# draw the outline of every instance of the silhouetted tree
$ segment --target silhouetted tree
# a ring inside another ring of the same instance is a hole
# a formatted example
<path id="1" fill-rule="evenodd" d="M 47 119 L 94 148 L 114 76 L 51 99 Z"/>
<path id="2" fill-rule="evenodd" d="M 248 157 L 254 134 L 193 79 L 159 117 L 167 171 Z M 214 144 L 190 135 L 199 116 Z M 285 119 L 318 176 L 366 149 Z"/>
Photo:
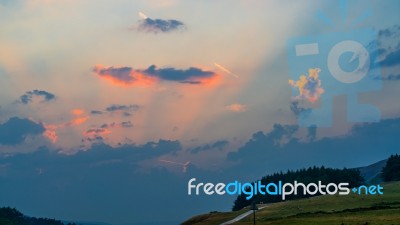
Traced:
<path id="1" fill-rule="evenodd" d="M 383 181 L 387 182 L 392 181 L 399 181 L 400 179 L 400 156 L 396 154 L 397 155 L 391 155 L 387 161 L 386 165 L 385 166 L 382 170 L 382 175 Z"/>
<path id="2" fill-rule="evenodd" d="M 3 225 L 64 225 L 64 223 L 60 221 L 54 219 L 42 218 L 29 217 L 25 216 L 20 212 L 17 209 L 8 207 L 4 207 L 0 208 L 0 224 Z M 68 225 L 77 225 L 74 223 L 68 223 Z"/>

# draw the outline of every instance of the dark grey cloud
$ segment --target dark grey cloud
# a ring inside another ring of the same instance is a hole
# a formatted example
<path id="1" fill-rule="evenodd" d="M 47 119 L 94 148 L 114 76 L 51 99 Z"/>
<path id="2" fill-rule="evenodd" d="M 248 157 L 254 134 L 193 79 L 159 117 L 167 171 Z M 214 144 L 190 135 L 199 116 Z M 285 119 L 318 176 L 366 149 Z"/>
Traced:
<path id="1" fill-rule="evenodd" d="M 396 25 L 385 29 L 378 30 L 378 37 L 376 41 L 371 42 L 367 48 L 371 53 L 373 63 L 372 68 L 379 66 L 385 67 L 389 67 L 397 65 L 400 65 L 400 26 Z"/>
<path id="2" fill-rule="evenodd" d="M 133 112 L 137 111 L 141 108 L 137 105 L 123 105 L 113 104 L 115 105 L 111 105 L 104 110 L 110 113 L 119 112 L 123 114 L 125 116 L 131 116 Z"/>
<path id="3" fill-rule="evenodd" d="M 184 70 L 172 68 L 158 68 L 154 65 L 152 65 L 145 70 L 141 71 L 147 75 L 157 77 L 163 80 L 174 81 L 178 81 L 182 83 L 186 83 L 197 84 L 198 80 L 196 79 L 201 78 L 206 78 L 211 77 L 215 75 L 214 72 L 210 71 L 205 71 L 201 69 L 193 67 L 191 67 L 188 69 Z"/>
<path id="4" fill-rule="evenodd" d="M 124 121 L 119 123 L 115 122 L 109 123 L 105 123 L 97 127 L 92 127 L 85 131 L 85 138 L 84 138 L 80 141 L 84 144 L 86 141 L 90 143 L 102 143 L 105 137 L 106 136 L 113 132 L 113 129 L 118 128 L 124 128 L 122 129 L 128 128 L 132 128 L 134 124 L 130 121 Z M 128 140 L 124 140 L 128 142 L 130 141 Z"/>
<path id="5" fill-rule="evenodd" d="M 0 144 L 5 145 L 15 145 L 23 143 L 28 136 L 33 135 L 38 135 L 42 134 L 45 130 L 44 126 L 42 124 L 38 123 L 35 122 L 28 119 L 22 119 L 17 117 L 13 117 L 9 119 L 9 120 L 2 124 L 0 124 Z"/>
<path id="6" fill-rule="evenodd" d="M 398 32 L 400 32 L 400 25 L 394 25 L 393 27 L 379 30 L 378 33 L 379 36 L 382 37 L 392 37 L 398 35 Z"/>
<path id="7" fill-rule="evenodd" d="M 223 150 L 223 148 L 229 144 L 229 141 L 225 140 L 219 140 L 211 144 L 207 144 L 205 145 L 196 147 L 188 150 L 191 154 L 195 154 L 206 151 L 213 150 L 219 150 L 219 151 Z"/>
<path id="8" fill-rule="evenodd" d="M 201 82 L 199 81 L 180 81 L 180 83 L 185 84 L 201 84 Z"/>
<path id="9" fill-rule="evenodd" d="M 55 95 L 49 92 L 42 90 L 35 90 L 31 91 L 28 91 L 19 98 L 20 102 L 24 104 L 27 104 L 31 102 L 34 97 L 39 97 L 43 99 L 42 101 L 44 102 L 48 102 L 53 100 L 57 97 Z"/>
<path id="10" fill-rule="evenodd" d="M 119 123 L 119 126 L 125 128 L 129 128 L 133 127 L 133 125 L 131 121 L 126 121 Z"/>
<path id="11" fill-rule="evenodd" d="M 382 77 L 384 76 L 380 77 L 375 77 L 375 80 L 381 80 L 392 81 L 396 81 L 400 80 L 400 74 L 389 74 L 389 75 Z"/>
<path id="12" fill-rule="evenodd" d="M 330 167 L 350 167 L 360 165 L 367 165 L 386 158 L 391 154 L 400 153 L 400 139 L 397 137 L 400 132 L 400 118 L 388 119 L 375 123 L 363 123 L 355 125 L 348 134 L 334 137 L 327 137 L 316 140 L 315 138 L 317 129 L 313 128 L 308 128 L 309 141 L 303 141 L 295 136 L 296 131 L 295 127 L 277 124 L 270 132 L 256 132 L 252 137 L 244 146 L 240 147 L 238 151 L 229 153 L 227 157 L 227 161 L 233 161 L 240 162 L 236 169 L 232 168 L 240 177 L 239 173 L 247 174 L 251 174 L 255 171 L 266 171 L 273 172 L 290 169 L 294 169 L 311 166 L 320 166 L 322 165 Z M 284 144 L 279 144 L 285 140 Z"/>
<path id="13" fill-rule="evenodd" d="M 101 115 L 107 113 L 120 113 L 125 116 L 131 116 L 133 112 L 135 112 L 139 110 L 140 108 L 140 106 L 135 104 L 128 105 L 116 104 L 112 104 L 105 108 L 104 111 L 98 110 L 91 110 L 91 114 L 94 115 Z"/>
<path id="14" fill-rule="evenodd" d="M 310 113 L 312 109 L 310 108 L 302 107 L 301 105 L 301 101 L 297 100 L 292 100 L 290 105 L 290 109 L 297 118 L 300 114 L 305 114 L 305 115 Z"/>
<path id="15" fill-rule="evenodd" d="M 122 82 L 129 83 L 134 82 L 135 80 L 133 76 L 131 75 L 132 71 L 132 68 L 130 67 L 110 67 L 96 66 L 93 68 L 93 72 L 94 72 L 100 76 L 107 77 L 111 77 Z"/>
<path id="16" fill-rule="evenodd" d="M 109 124 L 103 124 L 99 127 L 102 128 L 112 128 L 116 127 L 125 128 L 129 128 L 133 127 L 133 123 L 130 121 L 125 121 L 118 123 L 114 122 Z"/>
<path id="17" fill-rule="evenodd" d="M 135 111 L 139 110 L 139 106 L 137 105 L 122 105 L 115 104 L 111 105 L 105 109 L 107 112 L 124 111 Z"/>
<path id="18" fill-rule="evenodd" d="M 400 64 L 400 43 L 398 47 L 397 45 L 397 48 L 388 54 L 386 56 L 381 62 L 380 60 L 380 65 L 382 66 L 386 66 L 388 67 L 398 65 Z"/>
<path id="19" fill-rule="evenodd" d="M 103 111 L 95 110 L 91 110 L 91 112 L 90 113 L 94 115 L 101 115 L 105 113 Z"/>
<path id="20" fill-rule="evenodd" d="M 87 137 L 81 140 L 82 142 L 83 143 L 87 141 L 87 142 L 94 143 L 102 143 L 104 139 L 102 136 L 94 135 L 96 136 L 91 137 Z"/>
<path id="21" fill-rule="evenodd" d="M 139 21 L 139 25 L 138 29 L 139 31 L 156 33 L 163 32 L 161 33 L 166 33 L 174 31 L 185 30 L 186 28 L 185 24 L 181 21 L 172 19 L 168 20 L 162 19 L 155 19 L 147 18 Z"/>
<path id="22" fill-rule="evenodd" d="M 109 130 L 105 129 L 108 127 L 103 127 L 103 126 L 99 128 L 92 128 L 88 129 L 85 133 L 87 135 L 100 135 L 105 133 Z"/>
<path id="23" fill-rule="evenodd" d="M 167 190 L 171 190 L 179 182 L 183 184 L 182 178 L 174 175 L 163 169 L 159 169 L 145 173 L 139 172 L 139 163 L 145 160 L 154 160 L 162 155 L 171 154 L 182 149 L 180 143 L 172 140 L 160 140 L 140 145 L 125 145 L 114 147 L 102 143 L 94 144 L 90 149 L 71 155 L 59 154 L 55 151 L 51 151 L 45 148 L 36 152 L 24 154 L 16 154 L 12 156 L 4 157 L 0 154 L 0 165 L 10 165 L 0 172 L 1 186 L 1 194 L 2 204 L 11 204 L 17 207 L 33 209 L 32 214 L 39 213 L 40 210 L 44 210 L 51 215 L 69 208 L 62 217 L 65 218 L 108 222 L 112 224 L 130 224 L 138 222 L 138 215 L 144 213 L 150 209 L 148 203 L 154 203 L 161 198 L 170 203 L 175 196 L 187 196 L 182 187 L 172 195 L 165 196 Z M 106 214 L 105 207 L 96 207 L 96 210 L 83 210 L 90 205 L 102 205 L 107 203 L 117 206 Z M 130 216 L 121 216 L 132 210 L 132 207 L 139 211 Z M 144 198 L 144 196 L 154 191 L 154 195 Z M 60 206 L 54 207 L 54 202 L 59 202 Z M 149 216 L 141 218 L 149 221 Z M 17 199 L 17 202 L 11 203 L 12 199 Z M 159 183 L 167 180 L 166 184 Z M 143 206 L 136 209 L 139 204 Z M 172 213 L 171 209 L 168 214 Z M 177 220 L 174 224 L 178 224 Z"/>

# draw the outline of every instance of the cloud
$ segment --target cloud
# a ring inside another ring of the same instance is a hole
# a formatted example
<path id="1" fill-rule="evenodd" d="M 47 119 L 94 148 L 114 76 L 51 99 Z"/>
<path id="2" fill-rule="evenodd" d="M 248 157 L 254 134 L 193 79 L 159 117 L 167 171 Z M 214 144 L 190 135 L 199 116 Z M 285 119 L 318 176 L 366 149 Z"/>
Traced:
<path id="1" fill-rule="evenodd" d="M 213 150 L 219 150 L 219 151 L 223 150 L 223 148 L 229 144 L 229 141 L 225 140 L 220 140 L 218 141 L 217 141 L 212 144 L 208 144 L 191 149 L 187 150 L 192 154 L 195 154 L 206 151 Z"/>
<path id="2" fill-rule="evenodd" d="M 396 50 L 394 50 L 388 54 L 386 56 L 380 63 L 380 65 L 389 67 L 392 66 L 399 65 L 400 63 L 400 43 Z"/>
<path id="3" fill-rule="evenodd" d="M 108 112 L 125 111 L 135 111 L 139 110 L 139 106 L 137 105 L 120 105 L 115 104 L 111 105 L 105 109 Z"/>
<path id="4" fill-rule="evenodd" d="M 317 131 L 316 127 L 311 127 L 307 129 L 307 135 L 308 141 L 302 141 L 296 136 L 298 135 L 297 128 L 292 126 L 276 124 L 272 130 L 268 132 L 261 132 L 254 133 L 251 139 L 237 151 L 228 154 L 227 160 L 230 161 L 240 162 L 240 165 L 233 170 L 243 174 L 250 173 L 254 171 L 268 171 L 273 172 L 290 169 L 322 165 L 330 167 L 345 167 L 360 165 L 366 165 L 388 157 L 391 154 L 398 153 L 400 148 L 400 142 L 398 135 L 400 132 L 400 118 L 388 119 L 375 123 L 361 123 L 354 126 L 348 134 L 334 137 L 327 137 L 316 140 Z M 285 139 L 287 140 L 282 144 Z"/>
<path id="5" fill-rule="evenodd" d="M 73 109 L 72 112 L 73 115 L 78 116 L 79 116 L 85 113 L 86 112 L 82 109 Z"/>
<path id="6" fill-rule="evenodd" d="M 394 26 L 384 29 L 379 30 L 378 35 L 379 35 L 377 40 L 371 43 L 368 47 L 369 50 L 374 53 L 375 58 L 371 61 L 375 62 L 374 66 L 379 65 L 383 67 L 390 67 L 395 66 L 400 64 L 400 40 L 399 42 L 400 34 L 400 25 L 394 25 Z"/>
<path id="7" fill-rule="evenodd" d="M 57 97 L 55 95 L 49 92 L 42 90 L 34 90 L 32 91 L 28 91 L 19 98 L 20 102 L 24 104 L 28 104 L 32 102 L 33 98 L 37 97 L 42 99 L 42 102 L 48 102 L 53 100 Z"/>
<path id="8" fill-rule="evenodd" d="M 309 141 L 314 141 L 316 139 L 317 135 L 317 127 L 315 126 L 311 126 L 307 128 L 307 137 Z"/>
<path id="9" fill-rule="evenodd" d="M 57 130 L 57 126 L 55 125 L 44 125 L 45 129 L 45 133 L 44 131 L 43 136 L 44 136 L 49 139 L 52 143 L 56 143 L 58 139 Z"/>
<path id="10" fill-rule="evenodd" d="M 101 128 L 129 128 L 133 127 L 133 125 L 131 121 L 125 121 L 123 122 L 118 123 L 114 122 L 109 124 L 104 124 L 99 127 Z"/>
<path id="11" fill-rule="evenodd" d="M 43 134 L 46 130 L 43 124 L 37 123 L 29 119 L 22 119 L 17 117 L 13 117 L 9 119 L 9 120 L 2 124 L 0 124 L 0 144 L 5 145 L 15 145 L 23 143 L 28 136 L 31 136 Z"/>
<path id="12" fill-rule="evenodd" d="M 154 78 L 150 77 L 144 75 L 139 72 L 134 72 L 132 68 L 130 67 L 106 67 L 101 65 L 97 65 L 93 68 L 93 72 L 95 73 L 102 78 L 107 80 L 116 85 L 125 86 L 148 86 L 153 84 L 157 81 Z"/>
<path id="13" fill-rule="evenodd" d="M 91 128 L 86 131 L 85 130 L 84 137 L 85 135 L 87 141 L 92 142 L 96 142 L 103 141 L 105 136 L 112 133 L 112 129 L 117 128 L 132 128 L 133 126 L 132 122 L 130 121 L 125 121 L 118 123 L 114 122 L 107 124 L 109 123 L 105 123 L 101 125 L 98 127 Z"/>
<path id="14" fill-rule="evenodd" d="M 324 88 L 323 90 L 321 83 L 321 80 L 319 80 L 319 75 L 320 69 L 318 68 L 310 68 L 308 72 L 308 76 L 305 75 L 301 75 L 298 81 L 290 80 L 289 79 L 289 84 L 293 87 L 298 88 L 299 93 L 300 94 L 294 98 L 300 100 L 305 99 L 312 103 L 316 102 L 324 92 Z"/>
<path id="15" fill-rule="evenodd" d="M 294 98 L 291 102 L 290 106 L 290 110 L 293 112 L 296 117 L 297 117 L 301 114 L 307 113 L 311 113 L 312 108 L 306 108 L 301 106 L 302 101 L 295 99 Z"/>
<path id="16" fill-rule="evenodd" d="M 78 214 L 97 204 L 96 210 L 88 210 L 83 217 L 98 221 L 104 221 L 113 224 L 129 224 L 143 221 L 147 222 L 154 215 L 151 211 L 152 205 L 160 199 L 159 203 L 165 209 L 161 214 L 157 214 L 157 222 L 151 224 L 178 224 L 200 207 L 200 210 L 206 210 L 209 206 L 204 203 L 209 202 L 215 203 L 217 199 L 204 198 L 203 204 L 198 204 L 198 199 L 195 203 L 187 197 L 187 191 L 185 191 L 187 180 L 182 173 L 178 174 L 170 172 L 166 169 L 160 166 L 144 172 L 140 166 L 143 161 L 157 160 L 161 156 L 173 154 L 181 149 L 180 142 L 171 140 L 161 140 L 140 145 L 126 145 L 114 147 L 102 143 L 96 144 L 86 151 L 82 151 L 72 155 L 59 154 L 55 151 L 45 149 L 25 154 L 17 154 L 7 157 L 0 156 L 2 204 L 21 206 L 51 212 L 64 208 L 72 209 L 60 217 L 68 217 L 68 214 Z M 184 214 L 170 219 L 176 209 L 183 210 Z M 131 214 L 132 207 L 137 208 L 137 213 Z M 59 202 L 62 207 L 54 207 L 54 202 Z M 142 193 L 154 193 L 150 197 Z M 193 165 L 187 171 L 192 173 Z M 111 204 L 117 207 L 105 207 Z M 224 201 L 219 208 L 228 202 Z M 3 169 L 2 165 L 10 165 Z M 220 197 L 217 202 L 222 202 Z M 78 198 L 80 203 L 76 204 Z M 37 201 L 42 203 L 37 205 Z"/>
<path id="17" fill-rule="evenodd" d="M 105 113 L 103 111 L 95 110 L 91 110 L 91 112 L 90 113 L 94 115 L 101 115 Z"/>
<path id="18" fill-rule="evenodd" d="M 236 103 L 229 105 L 225 107 L 228 111 L 237 112 L 243 112 L 247 111 L 247 106 L 242 104 Z"/>
<path id="19" fill-rule="evenodd" d="M 156 65 L 152 65 L 145 70 L 143 70 L 143 73 L 150 76 L 159 78 L 163 80 L 174 81 L 183 82 L 181 81 L 192 82 L 201 82 L 202 77 L 203 78 L 209 78 L 215 75 L 215 73 L 211 71 L 205 71 L 201 69 L 193 67 L 191 67 L 188 69 L 184 70 L 172 68 L 163 68 L 157 69 Z"/>
<path id="20" fill-rule="evenodd" d="M 112 133 L 111 132 L 109 129 L 105 128 L 90 128 L 92 129 L 88 129 L 85 133 L 86 136 L 100 136 L 108 134 Z"/>
<path id="21" fill-rule="evenodd" d="M 88 116 L 81 116 L 83 117 L 78 117 L 74 118 L 70 121 L 67 124 L 66 122 L 66 126 L 71 126 L 75 125 L 74 126 L 82 124 L 86 122 L 90 117 Z"/>
<path id="22" fill-rule="evenodd" d="M 390 74 L 384 77 L 383 76 L 381 77 L 375 77 L 375 80 L 381 80 L 392 81 L 396 81 L 400 80 L 400 74 Z"/>
<path id="23" fill-rule="evenodd" d="M 94 66 L 93 72 L 102 78 L 111 81 L 112 84 L 123 86 L 148 86 L 152 85 L 161 80 L 177 82 L 184 84 L 209 84 L 213 82 L 218 75 L 212 71 L 209 71 L 194 67 L 191 67 L 187 69 L 178 69 L 170 67 L 164 68 L 158 68 L 154 65 L 149 66 L 148 68 L 143 70 L 139 69 L 134 70 L 133 68 L 129 67 L 107 67 L 100 65 Z"/>
<path id="24" fill-rule="evenodd" d="M 298 126 L 277 124 L 269 132 L 257 132 L 237 151 L 230 153 L 226 162 L 217 165 L 223 170 L 219 171 L 209 169 L 190 168 L 187 174 L 176 174 L 169 172 L 163 167 L 153 167 L 147 170 L 141 167 L 144 163 L 155 164 L 160 157 L 164 158 L 182 150 L 181 144 L 177 141 L 165 140 L 138 145 L 131 144 L 114 147 L 101 143 L 93 144 L 89 150 L 79 152 L 73 155 L 63 155 L 48 151 L 39 151 L 23 155 L 19 154 L 9 157 L 0 157 L 0 165 L 11 165 L 4 172 L 1 178 L 5 181 L 2 185 L 3 199 L 4 204 L 28 204 L 33 207 L 35 202 L 42 201 L 40 208 L 46 210 L 54 208 L 54 201 L 60 202 L 61 206 L 73 209 L 67 214 L 75 214 L 93 205 L 99 205 L 94 213 L 86 216 L 106 221 L 117 221 L 110 218 L 95 216 L 112 214 L 118 218 L 129 214 L 129 209 L 117 207 L 111 208 L 106 205 L 128 205 L 134 203 L 140 213 L 129 218 L 133 222 L 144 213 L 143 222 L 152 214 L 148 212 L 161 197 L 165 200 L 160 202 L 162 207 L 170 211 L 162 212 L 166 218 L 178 209 L 184 212 L 188 210 L 186 218 L 196 210 L 207 210 L 210 204 L 216 207 L 227 208 L 226 202 L 233 202 L 234 196 L 187 198 L 187 180 L 195 176 L 201 183 L 205 180 L 209 182 L 230 182 L 234 180 L 250 181 L 255 180 L 270 173 L 313 166 L 323 166 L 338 168 L 364 166 L 388 157 L 392 153 L 399 153 L 400 143 L 398 136 L 400 129 L 400 118 L 384 120 L 378 123 L 361 124 L 353 128 L 349 134 L 338 137 L 330 137 L 307 142 L 300 142 L 296 137 Z M 27 181 L 29 177 L 30 190 L 36 190 L 35 195 L 28 195 L 26 187 L 20 184 Z M 40 179 L 35 179 L 37 168 L 43 168 L 44 174 Z M 167 192 L 160 192 L 159 181 L 163 181 L 163 188 Z M 81 199 L 81 204 L 76 205 L 75 198 Z M 283 145 L 278 144 L 286 138 L 289 140 Z M 180 162 L 182 160 L 171 158 L 172 161 Z M 155 193 L 150 196 L 141 193 Z M 25 199 L 17 198 L 26 194 Z M 211 150 L 209 156 L 215 156 Z M 207 206 L 203 209 L 198 208 L 203 205 Z M 121 225 L 127 221 L 118 221 Z M 160 222 L 158 224 L 168 224 Z"/>
<path id="25" fill-rule="evenodd" d="M 387 28 L 379 30 L 378 34 L 381 38 L 382 36 L 385 37 L 392 37 L 398 35 L 400 31 L 400 25 L 394 25 L 393 27 L 389 28 Z"/>
<path id="26" fill-rule="evenodd" d="M 119 123 L 118 126 L 124 128 L 129 128 L 133 127 L 133 125 L 131 121 L 126 121 Z"/>
<path id="27" fill-rule="evenodd" d="M 140 108 L 140 106 L 135 104 L 127 105 L 116 104 L 112 104 L 105 108 L 103 111 L 99 110 L 92 110 L 91 113 L 93 115 L 102 115 L 108 113 L 112 114 L 117 113 L 118 113 L 124 116 L 131 116 L 133 112 L 135 112 L 139 110 Z"/>
<path id="28" fill-rule="evenodd" d="M 138 31 L 140 31 L 150 33 L 160 33 L 158 32 L 166 33 L 174 31 L 185 30 L 186 28 L 185 24 L 182 22 L 178 20 L 171 19 L 167 20 L 163 19 L 154 19 L 144 16 L 142 16 L 142 18 L 139 22 Z"/>

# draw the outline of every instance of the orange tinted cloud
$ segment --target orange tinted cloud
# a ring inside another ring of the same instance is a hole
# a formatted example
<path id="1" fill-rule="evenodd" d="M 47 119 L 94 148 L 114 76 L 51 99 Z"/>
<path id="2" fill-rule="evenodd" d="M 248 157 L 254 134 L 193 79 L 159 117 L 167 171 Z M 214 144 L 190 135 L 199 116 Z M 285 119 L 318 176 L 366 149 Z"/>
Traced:
<path id="1" fill-rule="evenodd" d="M 220 75 L 215 73 L 213 76 L 204 78 L 199 78 L 198 80 L 199 84 L 201 84 L 203 86 L 215 86 L 221 83 L 222 80 Z"/>
<path id="2" fill-rule="evenodd" d="M 57 132 L 56 133 L 57 126 L 55 125 L 44 125 L 45 129 L 45 133 L 44 131 L 43 136 L 49 139 L 52 143 L 56 143 L 58 139 Z"/>
<path id="3" fill-rule="evenodd" d="M 89 119 L 89 116 L 83 116 L 85 117 L 80 117 L 72 119 L 71 121 L 66 124 L 68 125 L 79 125 L 85 122 Z"/>
<path id="4" fill-rule="evenodd" d="M 115 85 L 127 87 L 130 86 L 149 86 L 154 84 L 157 80 L 156 78 L 147 76 L 139 72 L 136 72 L 131 69 L 133 68 L 127 67 L 106 67 L 102 65 L 96 65 L 93 70 L 93 72 L 94 72 L 103 79 Z"/>
<path id="5" fill-rule="evenodd" d="M 76 108 L 71 111 L 71 114 L 75 116 L 71 121 L 67 122 L 64 126 L 80 125 L 81 124 L 87 121 L 90 117 L 86 115 L 84 115 L 85 113 L 86 112 L 82 109 Z"/>
<path id="6" fill-rule="evenodd" d="M 109 129 L 105 128 L 92 128 L 88 130 L 84 133 L 86 137 L 87 136 L 100 136 L 108 134 L 112 133 L 111 132 Z"/>
<path id="7" fill-rule="evenodd" d="M 172 67 L 164 68 L 159 68 L 154 65 L 149 66 L 147 69 L 137 69 L 135 70 L 130 67 L 106 67 L 101 65 L 97 65 L 93 68 L 93 72 L 102 78 L 109 81 L 115 85 L 126 86 L 148 86 L 153 85 L 158 82 L 163 81 L 176 82 L 184 84 L 209 85 L 215 84 L 220 80 L 219 75 L 211 71 L 200 69 L 202 68 L 191 67 L 187 69 L 177 69 Z"/>
<path id="8" fill-rule="evenodd" d="M 299 92 L 299 95 L 294 98 L 299 99 L 305 99 L 312 103 L 316 102 L 324 92 L 324 90 L 321 84 L 321 80 L 319 78 L 319 74 L 321 70 L 318 68 L 310 68 L 308 72 L 308 76 L 304 75 L 300 76 L 299 80 L 295 81 L 293 80 L 289 80 L 289 84 L 293 87 L 298 88 Z"/>
<path id="9" fill-rule="evenodd" d="M 73 115 L 77 116 L 81 115 L 85 113 L 84 110 L 80 109 L 73 109 L 72 112 Z"/>

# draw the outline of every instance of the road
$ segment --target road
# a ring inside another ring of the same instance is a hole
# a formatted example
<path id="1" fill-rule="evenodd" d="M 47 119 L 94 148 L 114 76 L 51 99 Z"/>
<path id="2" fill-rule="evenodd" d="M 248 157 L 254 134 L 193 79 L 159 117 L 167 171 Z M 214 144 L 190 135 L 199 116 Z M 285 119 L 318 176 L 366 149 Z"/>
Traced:
<path id="1" fill-rule="evenodd" d="M 239 221 L 252 214 L 253 214 L 253 210 L 251 210 L 247 212 L 240 215 L 233 219 L 228 221 L 221 224 L 219 225 L 228 225 Z M 262 206 L 264 207 L 260 207 L 259 210 L 260 210 L 266 207 L 267 206 Z"/>

